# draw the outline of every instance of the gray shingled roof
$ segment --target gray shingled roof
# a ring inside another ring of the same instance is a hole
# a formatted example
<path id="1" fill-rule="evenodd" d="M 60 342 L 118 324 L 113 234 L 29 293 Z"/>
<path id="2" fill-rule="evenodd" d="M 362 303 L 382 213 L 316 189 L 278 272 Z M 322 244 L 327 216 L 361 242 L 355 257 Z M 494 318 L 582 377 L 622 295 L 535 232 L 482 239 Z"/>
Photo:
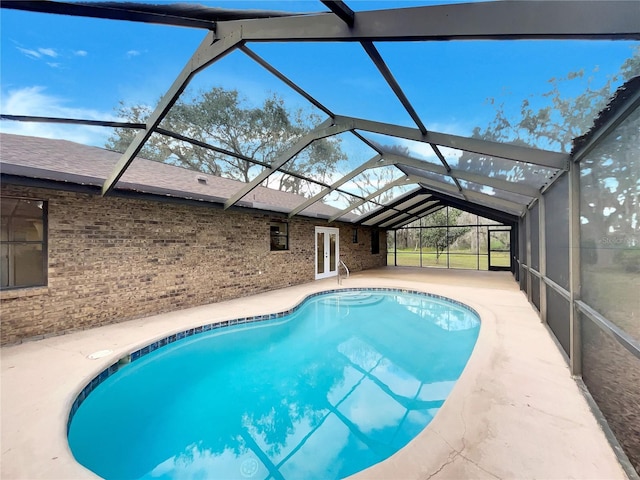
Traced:
<path id="1" fill-rule="evenodd" d="M 100 187 L 121 157 L 121 153 L 76 143 L 70 141 L 0 133 L 0 170 L 2 174 Z M 222 203 L 242 187 L 244 183 L 146 159 L 136 158 L 118 184 L 118 190 L 124 190 L 218 203 Z M 303 196 L 258 186 L 237 205 L 276 212 L 288 212 L 306 200 Z M 300 215 L 322 218 L 328 218 L 338 212 L 336 208 L 317 202 Z M 352 220 L 355 216 L 350 214 L 340 220 Z M 204 179 L 207 183 L 201 183 L 198 179 Z"/>

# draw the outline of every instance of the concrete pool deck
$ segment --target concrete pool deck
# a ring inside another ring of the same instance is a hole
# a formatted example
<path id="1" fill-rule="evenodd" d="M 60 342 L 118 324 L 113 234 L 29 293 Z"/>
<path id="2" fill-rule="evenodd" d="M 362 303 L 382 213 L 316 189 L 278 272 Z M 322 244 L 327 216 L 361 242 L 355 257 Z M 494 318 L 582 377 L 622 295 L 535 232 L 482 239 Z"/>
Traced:
<path id="1" fill-rule="evenodd" d="M 66 427 L 69 410 L 75 397 L 90 379 L 124 355 L 169 334 L 215 321 L 282 311 L 294 306 L 311 293 L 329 289 L 363 287 L 393 287 L 424 291 L 449 297 L 473 307 L 483 318 L 479 338 L 468 365 L 442 408 L 428 427 L 403 449 L 388 459 L 352 477 L 359 479 L 430 479 L 434 478 L 565 479 L 626 479 L 626 475 L 552 338 L 510 273 L 386 267 L 354 274 L 339 286 L 333 278 L 238 299 L 154 316 L 7 347 L 1 348 L 1 443 L 0 476 L 4 479 L 76 479 L 97 477 L 74 461 L 66 441 Z M 96 360 L 87 358 L 91 353 L 108 349 L 114 353 Z"/>

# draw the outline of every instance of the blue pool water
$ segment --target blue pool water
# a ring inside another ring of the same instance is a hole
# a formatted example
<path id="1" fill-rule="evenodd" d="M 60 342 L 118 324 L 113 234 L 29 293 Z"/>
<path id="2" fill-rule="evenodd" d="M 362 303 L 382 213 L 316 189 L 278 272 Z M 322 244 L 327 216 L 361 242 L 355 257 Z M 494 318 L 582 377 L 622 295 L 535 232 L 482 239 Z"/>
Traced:
<path id="1" fill-rule="evenodd" d="M 68 438 L 73 455 L 83 465 L 106 479 L 168 478 L 237 479 L 328 479 L 345 477 L 381 461 L 403 447 L 427 425 L 438 411 L 466 364 L 477 338 L 480 322 L 472 311 L 459 305 L 417 293 L 363 290 L 319 295 L 306 300 L 294 313 L 277 319 L 219 329 L 185 338 L 156 350 L 123 367 L 96 386 L 76 411 L 70 423 Z"/>

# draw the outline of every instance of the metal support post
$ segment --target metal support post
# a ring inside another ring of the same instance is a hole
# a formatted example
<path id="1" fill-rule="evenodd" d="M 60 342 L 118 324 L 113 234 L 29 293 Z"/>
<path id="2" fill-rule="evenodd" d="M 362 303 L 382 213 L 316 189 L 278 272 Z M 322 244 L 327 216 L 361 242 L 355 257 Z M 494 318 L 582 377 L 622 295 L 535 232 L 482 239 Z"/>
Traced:
<path id="1" fill-rule="evenodd" d="M 532 281 L 531 277 L 532 275 L 530 271 L 531 265 L 531 217 L 530 210 L 527 209 L 525 217 L 527 237 L 526 238 L 526 263 L 527 267 L 526 272 L 526 288 L 528 301 L 532 303 Z"/>
<path id="2" fill-rule="evenodd" d="M 544 195 L 541 195 L 538 200 L 539 210 L 539 270 L 541 277 L 539 283 L 539 292 L 540 316 L 542 323 L 547 323 L 547 295 L 546 284 L 544 280 L 546 276 L 546 222 L 545 218 L 546 214 L 546 203 Z"/>
<path id="3" fill-rule="evenodd" d="M 397 266 L 397 230 L 394 230 L 394 266 Z"/>
<path id="4" fill-rule="evenodd" d="M 582 372 L 582 355 L 580 315 L 576 302 L 581 299 L 580 268 L 580 181 L 579 163 L 572 162 L 570 166 L 569 177 L 569 268 L 570 294 L 570 344 L 569 348 L 570 366 L 571 374 L 575 376 L 581 376 Z"/>

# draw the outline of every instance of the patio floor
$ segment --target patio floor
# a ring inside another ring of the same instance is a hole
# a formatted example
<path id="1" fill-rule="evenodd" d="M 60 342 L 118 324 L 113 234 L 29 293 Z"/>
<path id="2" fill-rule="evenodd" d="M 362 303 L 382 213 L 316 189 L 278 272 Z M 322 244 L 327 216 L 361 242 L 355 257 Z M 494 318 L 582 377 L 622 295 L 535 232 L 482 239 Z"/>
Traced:
<path id="1" fill-rule="evenodd" d="M 461 301 L 474 308 L 483 319 L 480 334 L 469 363 L 438 415 L 409 445 L 385 461 L 352 477 L 360 479 L 498 478 L 503 479 L 555 478 L 560 479 L 623 479 L 627 478 L 556 345 L 510 273 L 387 267 L 358 273 L 343 281 L 341 287 L 398 287 L 439 294 Z M 1 348 L 1 474 L 4 479 L 59 479 L 96 478 L 93 474 L 75 462 L 66 442 L 66 424 L 70 407 L 76 395 L 91 378 L 122 356 L 169 334 L 214 321 L 287 310 L 311 293 L 340 287 L 333 278 L 243 298 L 140 319 L 8 347 Z M 87 358 L 92 352 L 110 349 L 112 354 L 97 360 Z"/>

